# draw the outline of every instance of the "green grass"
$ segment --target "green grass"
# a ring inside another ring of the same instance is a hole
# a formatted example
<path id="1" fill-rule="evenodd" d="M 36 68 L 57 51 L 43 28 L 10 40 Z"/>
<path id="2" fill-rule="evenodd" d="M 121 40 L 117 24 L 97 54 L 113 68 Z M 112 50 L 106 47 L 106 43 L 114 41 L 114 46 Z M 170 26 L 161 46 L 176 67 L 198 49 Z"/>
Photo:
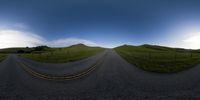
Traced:
<path id="1" fill-rule="evenodd" d="M 51 63 L 61 63 L 70 62 L 86 58 L 96 54 L 103 51 L 105 49 L 98 47 L 89 47 L 82 44 L 78 44 L 80 45 L 76 45 L 64 48 L 51 48 L 42 53 L 38 53 L 24 54 L 20 55 L 26 58 L 32 59 L 37 61 Z"/>
<path id="2" fill-rule="evenodd" d="M 37 47 L 25 47 L 27 48 L 23 47 L 25 48 L 21 47 L 22 48 L 18 47 L 20 48 L 10 48 L 0 49 L 0 53 L 5 54 L 9 54 L 16 53 L 20 54 L 19 51 L 25 51 L 22 53 L 42 53 L 47 51 L 51 51 L 55 49 L 53 48 L 45 47 L 40 50 L 36 50 L 35 48 Z"/>
<path id="3" fill-rule="evenodd" d="M 31 48 L 8 48 L 4 49 L 0 49 L 0 53 L 8 54 L 11 53 L 17 53 L 18 50 L 23 50 L 28 51 L 26 50 L 31 50 Z"/>
<path id="4" fill-rule="evenodd" d="M 171 48 L 159 46 L 153 46 L 149 45 L 135 46 L 125 45 L 123 46 L 122 46 L 115 48 L 116 52 L 129 62 L 144 70 L 149 71 L 163 73 L 167 73 L 178 72 L 184 70 L 185 70 L 194 66 L 200 62 L 200 53 L 194 50 L 190 50 L 174 48 Z"/>
<path id="5" fill-rule="evenodd" d="M 6 57 L 6 55 L 4 54 L 0 54 L 0 62 L 4 60 Z"/>

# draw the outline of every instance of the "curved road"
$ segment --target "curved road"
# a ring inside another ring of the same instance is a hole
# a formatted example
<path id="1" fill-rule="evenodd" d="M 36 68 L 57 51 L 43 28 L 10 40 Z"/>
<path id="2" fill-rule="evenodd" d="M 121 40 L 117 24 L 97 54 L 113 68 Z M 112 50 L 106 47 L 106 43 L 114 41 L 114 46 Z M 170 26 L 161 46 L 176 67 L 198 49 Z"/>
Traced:
<path id="1" fill-rule="evenodd" d="M 112 50 L 108 50 L 105 55 L 102 59 L 102 63 L 98 64 L 95 70 L 85 77 L 78 79 L 67 81 L 58 81 L 46 80 L 35 77 L 25 71 L 18 62 L 19 58 L 14 55 L 10 55 L 7 59 L 0 63 L 0 100 L 78 100 L 82 99 L 89 100 L 142 100 L 189 100 L 200 99 L 200 67 L 199 65 L 187 71 L 171 74 L 160 74 L 148 72 L 139 69 L 131 65 L 119 56 L 116 52 Z"/>
<path id="2" fill-rule="evenodd" d="M 106 52 L 106 51 L 103 52 L 98 54 L 94 56 L 81 60 L 78 61 L 65 63 L 57 64 L 43 63 L 39 62 L 24 58 L 20 57 L 21 58 L 17 58 L 19 62 L 22 66 L 24 65 L 40 73 L 48 74 L 56 76 L 69 75 L 70 75 L 82 72 L 83 70 L 87 70 L 88 69 L 92 66 L 96 66 L 98 63 L 102 62 L 102 58 L 105 56 Z M 15 56 L 17 55 L 12 55 Z"/>

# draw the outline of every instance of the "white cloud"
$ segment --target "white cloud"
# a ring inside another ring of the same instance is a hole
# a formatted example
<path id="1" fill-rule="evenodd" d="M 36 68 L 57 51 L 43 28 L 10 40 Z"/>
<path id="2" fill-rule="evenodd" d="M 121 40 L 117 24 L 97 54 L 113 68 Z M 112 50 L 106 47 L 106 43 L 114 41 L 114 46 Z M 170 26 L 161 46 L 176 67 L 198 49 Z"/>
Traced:
<path id="1" fill-rule="evenodd" d="M 187 38 L 183 40 L 184 45 L 188 48 L 195 49 L 200 49 L 200 32 L 196 32 L 198 33 L 193 33 L 192 35 Z"/>
<path id="2" fill-rule="evenodd" d="M 70 46 L 70 45 L 82 43 L 89 46 L 98 46 L 97 44 L 88 40 L 81 39 L 77 38 L 66 38 L 50 41 L 48 41 L 42 37 L 38 35 L 28 32 L 21 31 L 8 29 L 0 29 L 0 48 L 4 48 L 17 47 L 32 47 L 42 45 L 47 45 L 53 47 L 61 47 Z"/>
<path id="3" fill-rule="evenodd" d="M 24 47 L 28 46 L 32 47 L 34 46 L 41 45 L 45 42 L 43 38 L 35 34 L 30 33 L 26 32 L 19 31 L 15 30 L 0 30 L 0 48 L 18 47 Z"/>

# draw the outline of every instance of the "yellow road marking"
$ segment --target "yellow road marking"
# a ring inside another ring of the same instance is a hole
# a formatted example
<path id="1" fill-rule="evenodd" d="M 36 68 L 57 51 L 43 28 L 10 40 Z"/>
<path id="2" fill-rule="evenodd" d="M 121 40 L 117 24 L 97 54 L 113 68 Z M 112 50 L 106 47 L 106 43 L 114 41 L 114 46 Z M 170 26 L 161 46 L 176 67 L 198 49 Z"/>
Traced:
<path id="1" fill-rule="evenodd" d="M 104 61 L 98 61 L 93 65 L 91 65 L 93 66 L 84 71 L 74 75 L 55 76 L 47 75 L 37 72 L 33 70 L 23 63 L 18 61 L 18 62 L 25 71 L 34 76 L 42 79 L 49 80 L 72 80 L 76 79 L 81 78 L 87 75 L 96 69 L 97 65 L 101 63 L 102 62 Z"/>

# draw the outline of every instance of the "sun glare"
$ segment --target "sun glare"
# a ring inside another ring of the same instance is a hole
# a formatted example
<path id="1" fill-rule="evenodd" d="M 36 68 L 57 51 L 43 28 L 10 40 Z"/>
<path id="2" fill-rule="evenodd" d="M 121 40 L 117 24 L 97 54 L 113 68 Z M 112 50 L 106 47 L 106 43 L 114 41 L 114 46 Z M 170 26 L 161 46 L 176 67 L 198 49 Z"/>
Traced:
<path id="1" fill-rule="evenodd" d="M 200 47 L 200 32 L 197 32 L 193 33 L 188 37 L 184 40 L 183 41 L 188 48 L 195 49 L 199 49 Z"/>

